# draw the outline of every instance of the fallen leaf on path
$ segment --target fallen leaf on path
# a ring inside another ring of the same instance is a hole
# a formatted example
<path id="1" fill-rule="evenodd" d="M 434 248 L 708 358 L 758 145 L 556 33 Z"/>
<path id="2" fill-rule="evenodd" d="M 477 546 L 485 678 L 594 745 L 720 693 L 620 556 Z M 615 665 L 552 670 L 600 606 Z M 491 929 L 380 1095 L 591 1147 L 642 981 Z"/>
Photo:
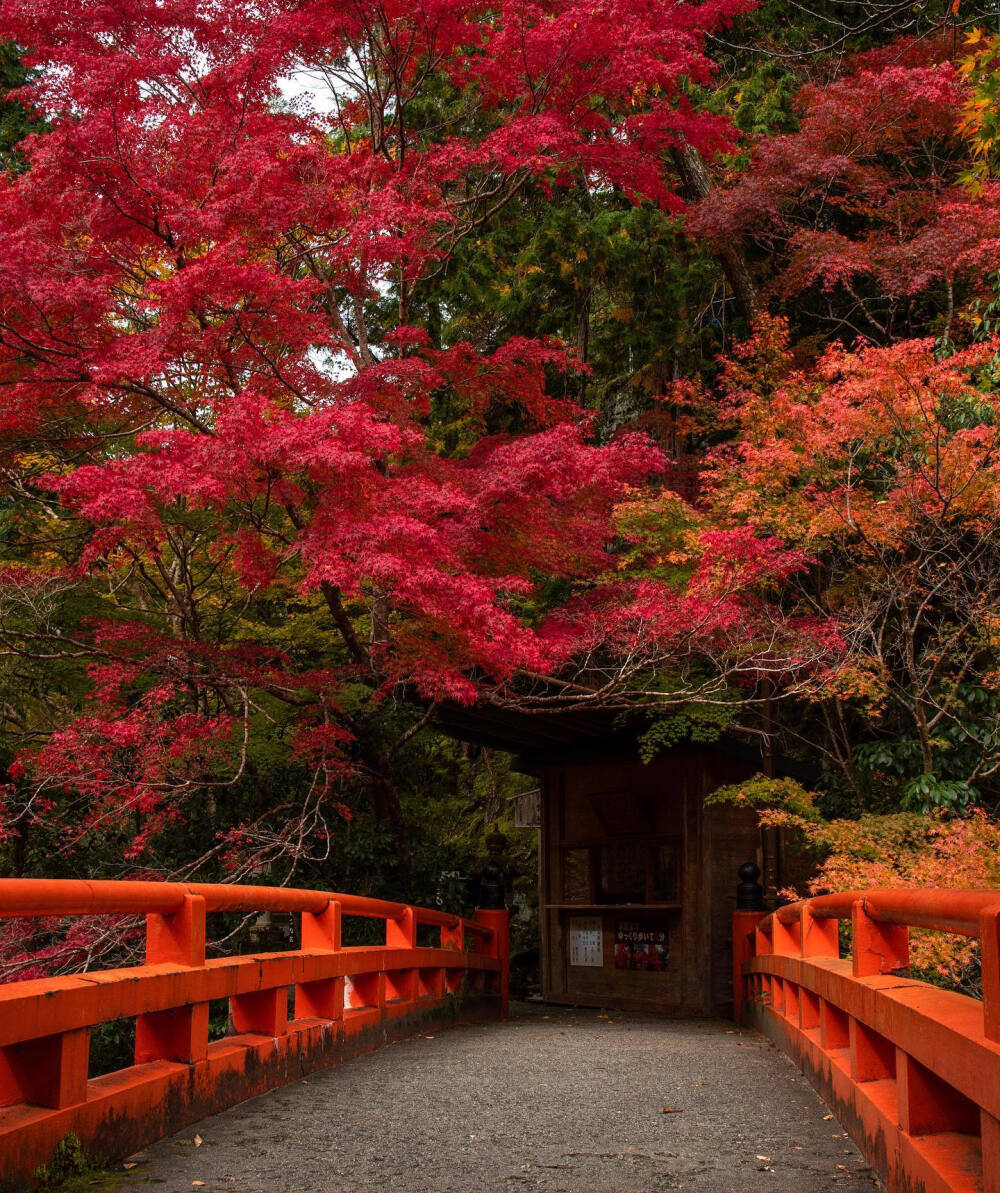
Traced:
<path id="1" fill-rule="evenodd" d="M 680 1113 L 680 1109 L 671 1107 L 663 1107 L 661 1113 L 665 1114 L 669 1114 Z"/>

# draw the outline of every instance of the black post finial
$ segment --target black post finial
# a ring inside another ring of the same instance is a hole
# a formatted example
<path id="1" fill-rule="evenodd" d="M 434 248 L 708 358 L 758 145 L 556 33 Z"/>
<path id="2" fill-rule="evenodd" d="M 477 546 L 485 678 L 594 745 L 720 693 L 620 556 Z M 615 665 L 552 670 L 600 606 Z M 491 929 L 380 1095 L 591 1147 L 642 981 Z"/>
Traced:
<path id="1" fill-rule="evenodd" d="M 764 909 L 763 894 L 763 888 L 758 881 L 761 873 L 760 869 L 755 862 L 749 861 L 740 866 L 737 874 L 741 880 L 737 887 L 737 910 L 744 911 L 759 911 Z"/>
<path id="2" fill-rule="evenodd" d="M 479 907 L 484 910 L 505 910 L 505 881 L 500 859 L 508 843 L 506 837 L 501 833 L 492 833 L 487 837 L 486 844 L 489 857 L 483 868 L 479 888 Z"/>

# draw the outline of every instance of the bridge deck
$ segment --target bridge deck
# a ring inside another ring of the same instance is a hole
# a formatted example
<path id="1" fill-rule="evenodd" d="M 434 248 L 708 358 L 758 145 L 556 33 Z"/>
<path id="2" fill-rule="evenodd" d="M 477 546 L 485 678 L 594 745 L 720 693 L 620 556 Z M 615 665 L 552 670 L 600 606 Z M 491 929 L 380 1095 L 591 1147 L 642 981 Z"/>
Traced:
<path id="1" fill-rule="evenodd" d="M 583 1012 L 515 1006 L 510 1022 L 456 1028 L 402 1042 L 229 1110 L 148 1149 L 120 1189 L 252 1193 L 336 1193 L 368 1189 L 397 1193 L 654 1193 L 677 1189 L 722 1193 L 761 1189 L 781 1193 L 869 1193 L 879 1187 L 858 1151 L 791 1063 L 763 1038 L 721 1022 L 673 1021 L 638 1014 Z"/>

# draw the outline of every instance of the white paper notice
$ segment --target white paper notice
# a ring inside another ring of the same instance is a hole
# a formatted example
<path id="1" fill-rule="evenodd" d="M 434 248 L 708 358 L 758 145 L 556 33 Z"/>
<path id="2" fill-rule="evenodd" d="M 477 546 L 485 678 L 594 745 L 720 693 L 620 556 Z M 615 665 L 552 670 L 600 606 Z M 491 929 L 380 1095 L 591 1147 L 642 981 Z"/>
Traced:
<path id="1" fill-rule="evenodd" d="M 603 941 L 602 920 L 598 917 L 575 917 L 569 920 L 570 966 L 603 967 Z"/>

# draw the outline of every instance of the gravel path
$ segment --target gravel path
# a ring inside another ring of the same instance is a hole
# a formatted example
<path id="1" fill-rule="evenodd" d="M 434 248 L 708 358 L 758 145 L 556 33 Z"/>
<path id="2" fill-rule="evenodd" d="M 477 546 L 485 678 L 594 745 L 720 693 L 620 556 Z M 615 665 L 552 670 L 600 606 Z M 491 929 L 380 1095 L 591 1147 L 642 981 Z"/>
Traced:
<path id="1" fill-rule="evenodd" d="M 645 1015 L 515 1006 L 510 1022 L 448 1029 L 393 1045 L 226 1111 L 146 1150 L 121 1189 L 178 1193 L 201 1187 L 208 1193 L 353 1193 L 358 1189 L 401 1193 L 654 1193 L 675 1189 L 721 1193 L 865 1193 L 880 1188 L 854 1145 L 791 1063 L 763 1038 L 720 1021 L 676 1021 Z"/>

